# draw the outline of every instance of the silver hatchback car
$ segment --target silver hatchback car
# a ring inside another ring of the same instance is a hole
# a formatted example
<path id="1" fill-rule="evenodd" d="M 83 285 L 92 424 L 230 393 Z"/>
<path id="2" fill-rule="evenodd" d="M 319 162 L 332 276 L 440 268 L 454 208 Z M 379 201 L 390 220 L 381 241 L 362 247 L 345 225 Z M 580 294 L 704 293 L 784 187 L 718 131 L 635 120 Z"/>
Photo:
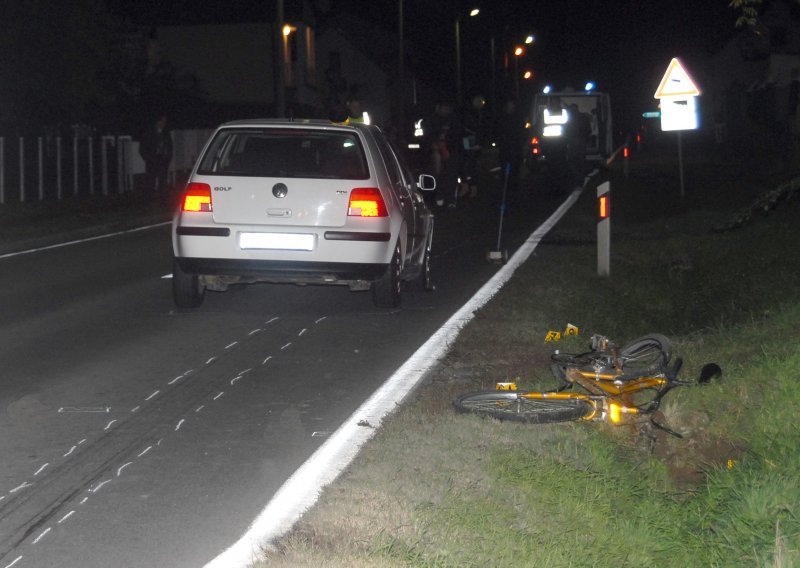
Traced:
<path id="1" fill-rule="evenodd" d="M 435 178 L 423 174 L 416 180 L 379 127 L 361 124 L 340 125 L 325 121 L 249 120 L 227 123 L 216 129 L 191 173 L 181 202 L 173 220 L 173 297 L 178 307 L 197 307 L 202 303 L 206 290 L 223 291 L 231 284 L 256 282 L 347 285 L 352 290 L 371 290 L 375 306 L 394 307 L 400 304 L 402 281 L 419 279 L 425 289 L 431 289 L 430 266 L 434 219 L 419 190 L 434 190 Z"/>

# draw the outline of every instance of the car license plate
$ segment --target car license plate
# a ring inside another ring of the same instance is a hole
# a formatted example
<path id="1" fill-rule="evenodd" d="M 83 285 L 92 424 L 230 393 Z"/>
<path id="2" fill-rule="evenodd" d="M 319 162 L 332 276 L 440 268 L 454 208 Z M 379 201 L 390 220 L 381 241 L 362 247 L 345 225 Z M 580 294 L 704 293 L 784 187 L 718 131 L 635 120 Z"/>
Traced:
<path id="1" fill-rule="evenodd" d="M 240 249 L 260 249 L 312 251 L 314 247 L 315 236 L 311 234 L 281 233 L 240 233 Z"/>

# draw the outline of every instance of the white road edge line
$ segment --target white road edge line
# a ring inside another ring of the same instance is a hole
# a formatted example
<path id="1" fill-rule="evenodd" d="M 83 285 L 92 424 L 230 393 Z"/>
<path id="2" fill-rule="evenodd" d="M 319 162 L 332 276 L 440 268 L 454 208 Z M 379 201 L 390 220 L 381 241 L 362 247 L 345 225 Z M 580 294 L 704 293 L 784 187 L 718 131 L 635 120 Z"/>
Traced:
<path id="1" fill-rule="evenodd" d="M 0 255 L 0 259 L 29 254 L 41 251 L 54 249 L 74 245 L 108 238 L 121 235 L 143 231 L 150 229 L 169 225 L 173 221 L 167 221 L 159 223 L 153 224 L 132 229 L 105 234 L 92 237 L 65 242 L 31 249 L 4 254 Z"/>
<path id="2" fill-rule="evenodd" d="M 364 428 L 357 425 L 366 421 L 377 426 L 386 415 L 393 411 L 420 382 L 425 375 L 447 352 L 462 328 L 474 317 L 474 313 L 491 299 L 511 277 L 516 269 L 529 258 L 542 239 L 555 225 L 579 198 L 582 190 L 576 189 L 543 224 L 534 231 L 500 270 L 463 306 L 437 331 L 359 408 L 303 463 L 281 487 L 239 540 L 207 564 L 204 568 L 247 568 L 259 559 L 259 553 L 275 539 L 287 533 L 302 514 L 315 504 L 323 488 L 335 480 L 356 456 L 360 449 L 376 432 L 376 428 Z"/>

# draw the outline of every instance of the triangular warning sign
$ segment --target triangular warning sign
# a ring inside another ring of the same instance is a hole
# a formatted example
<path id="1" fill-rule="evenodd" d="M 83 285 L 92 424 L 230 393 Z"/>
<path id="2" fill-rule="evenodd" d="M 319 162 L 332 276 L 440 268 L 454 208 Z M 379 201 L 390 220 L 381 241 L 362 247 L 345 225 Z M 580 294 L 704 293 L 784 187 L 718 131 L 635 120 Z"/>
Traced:
<path id="1" fill-rule="evenodd" d="M 690 97 L 699 96 L 700 92 L 682 66 L 677 58 L 673 58 L 670 63 L 659 85 L 654 97 L 657 99 L 669 97 Z"/>

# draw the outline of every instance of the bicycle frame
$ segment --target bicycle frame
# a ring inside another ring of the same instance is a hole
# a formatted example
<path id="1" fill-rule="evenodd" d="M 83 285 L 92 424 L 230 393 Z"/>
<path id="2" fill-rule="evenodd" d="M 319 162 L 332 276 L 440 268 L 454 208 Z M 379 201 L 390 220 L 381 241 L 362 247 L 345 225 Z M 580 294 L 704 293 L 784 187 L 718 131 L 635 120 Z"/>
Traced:
<path id="1" fill-rule="evenodd" d="M 594 420 L 608 418 L 613 424 L 619 424 L 623 419 L 623 415 L 649 414 L 657 409 L 664 394 L 674 386 L 682 384 L 665 376 L 646 376 L 624 381 L 619 380 L 621 372 L 586 371 L 570 366 L 566 371 L 566 381 L 570 384 L 576 384 L 591 394 L 558 391 L 548 392 L 529 392 L 519 393 L 520 398 L 537 399 L 586 400 L 593 406 L 594 412 L 583 419 Z M 632 399 L 633 395 L 648 390 L 657 390 L 654 398 L 643 405 L 635 405 Z"/>

